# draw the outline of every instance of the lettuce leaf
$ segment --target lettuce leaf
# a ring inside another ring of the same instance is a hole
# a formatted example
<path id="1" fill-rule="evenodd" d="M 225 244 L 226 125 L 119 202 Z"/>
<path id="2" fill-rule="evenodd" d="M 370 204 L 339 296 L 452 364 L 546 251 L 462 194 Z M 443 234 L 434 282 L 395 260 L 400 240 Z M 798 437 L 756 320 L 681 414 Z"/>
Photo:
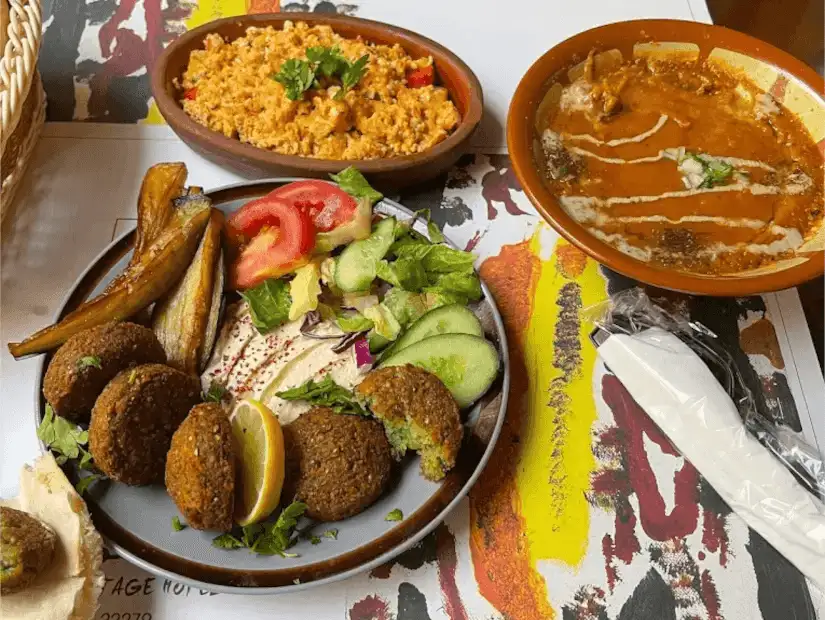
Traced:
<path id="1" fill-rule="evenodd" d="M 330 178 L 339 185 L 340 188 L 349 194 L 357 198 L 366 198 L 373 204 L 379 201 L 383 198 L 383 194 L 371 187 L 361 172 L 352 165 L 337 174 L 331 174 Z"/>
<path id="2" fill-rule="evenodd" d="M 265 334 L 288 321 L 289 317 L 289 312 L 292 302 L 289 290 L 289 281 L 278 279 L 268 279 L 258 286 L 239 293 L 249 306 L 253 324 L 261 334 Z"/>
<path id="3" fill-rule="evenodd" d="M 450 273 L 456 271 L 466 271 L 472 268 L 476 257 L 471 253 L 449 247 L 445 245 L 432 245 L 425 241 L 405 237 L 395 242 L 389 251 L 399 259 L 406 259 L 420 261 L 427 272 L 442 273 Z"/>
<path id="4" fill-rule="evenodd" d="M 411 292 L 398 288 L 392 288 L 386 294 L 382 304 L 386 309 L 390 311 L 395 318 L 402 327 L 407 327 L 430 309 L 427 302 L 427 297 L 423 294 Z"/>
<path id="5" fill-rule="evenodd" d="M 482 295 L 480 281 L 476 273 L 471 269 L 463 272 L 457 271 L 449 273 L 434 274 L 430 279 L 430 285 L 425 290 L 429 292 L 442 293 L 459 297 L 464 300 L 462 303 L 466 304 L 469 301 L 478 301 Z"/>
<path id="6" fill-rule="evenodd" d="M 374 324 L 371 320 L 367 318 L 362 314 L 356 311 L 339 314 L 336 318 L 336 322 L 339 328 L 345 332 L 349 333 L 366 331 L 372 328 Z"/>
<path id="7" fill-rule="evenodd" d="M 374 323 L 373 331 L 387 340 L 394 340 L 401 334 L 402 326 L 393 313 L 384 303 L 365 309 L 364 316 Z"/>
<path id="8" fill-rule="evenodd" d="M 404 257 L 391 262 L 384 260 L 379 261 L 377 265 L 377 277 L 395 286 L 406 290 L 415 292 L 419 291 L 428 284 L 427 274 L 421 262 L 409 257 Z"/>

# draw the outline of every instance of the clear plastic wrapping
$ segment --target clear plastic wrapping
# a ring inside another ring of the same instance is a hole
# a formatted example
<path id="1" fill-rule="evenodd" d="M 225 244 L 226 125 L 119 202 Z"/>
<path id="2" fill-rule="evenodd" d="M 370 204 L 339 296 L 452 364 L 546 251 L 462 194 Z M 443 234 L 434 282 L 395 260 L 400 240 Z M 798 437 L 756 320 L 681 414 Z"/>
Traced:
<path id="1" fill-rule="evenodd" d="M 589 311 L 596 328 L 591 336 L 603 361 L 634 399 L 734 511 L 821 588 L 825 589 L 825 505 L 820 500 L 825 494 L 823 460 L 815 448 L 785 428 L 775 425 L 756 411 L 754 399 L 734 361 L 711 330 L 651 301 L 641 289 L 632 290 L 616 295 L 607 304 Z"/>
<path id="2" fill-rule="evenodd" d="M 636 334 L 653 327 L 657 327 L 675 335 L 703 360 L 734 403 L 741 416 L 745 428 L 751 433 L 792 472 L 803 486 L 821 500 L 825 502 L 825 460 L 815 447 L 785 427 L 777 425 L 758 411 L 753 396 L 732 356 L 722 344 L 716 334 L 700 323 L 689 320 L 675 312 L 670 312 L 650 299 L 642 289 L 634 288 L 615 295 L 607 302 L 589 309 L 589 316 L 596 328 L 590 336 L 597 346 L 612 334 Z"/>

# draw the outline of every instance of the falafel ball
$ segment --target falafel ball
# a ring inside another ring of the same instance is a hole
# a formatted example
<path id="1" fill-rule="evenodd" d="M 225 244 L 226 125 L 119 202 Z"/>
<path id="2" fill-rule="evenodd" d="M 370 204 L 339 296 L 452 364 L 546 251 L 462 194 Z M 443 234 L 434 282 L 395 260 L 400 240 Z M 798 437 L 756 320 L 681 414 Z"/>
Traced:
<path id="1" fill-rule="evenodd" d="M 166 457 L 173 434 L 192 408 L 201 401 L 199 379 L 161 364 L 147 364 L 120 372 L 104 389 L 93 407 L 89 429 L 89 447 L 97 467 L 111 479 L 131 485 L 143 485 L 163 480 Z"/>
<path id="2" fill-rule="evenodd" d="M 54 557 L 57 540 L 57 535 L 52 530 L 35 518 L 25 512 L 7 507 L 0 507 L 0 541 L 2 549 L 2 563 L 0 567 L 0 594 L 7 595 L 25 589 L 34 581 L 36 577 L 50 565 Z"/>
<path id="3" fill-rule="evenodd" d="M 148 363 L 166 363 L 166 353 L 151 330 L 135 323 L 123 322 L 110 322 L 81 332 L 68 339 L 58 350 L 50 362 L 44 378 L 43 391 L 45 398 L 58 415 L 76 422 L 86 422 L 97 398 L 109 381 L 126 368 Z"/>
<path id="4" fill-rule="evenodd" d="M 382 420 L 390 443 L 396 456 L 401 457 L 408 449 L 418 451 L 421 457 L 421 471 L 425 478 L 434 481 L 442 479 L 448 471 L 454 467 L 463 436 L 463 429 L 458 405 L 449 390 L 436 375 L 412 365 L 408 364 L 372 370 L 355 389 L 356 394 L 365 399 L 374 415 Z"/>
<path id="5" fill-rule="evenodd" d="M 189 525 L 197 530 L 211 530 L 228 531 L 232 529 L 233 523 L 236 465 L 238 456 L 230 423 L 226 414 L 219 404 L 209 403 L 195 406 L 174 433 L 167 456 L 165 479 L 167 491 Z"/>
<path id="6" fill-rule="evenodd" d="M 339 414 L 327 408 L 314 408 L 283 428 L 286 454 L 286 498 L 291 496 L 307 505 L 306 515 L 321 521 L 336 521 L 355 515 L 370 506 L 384 491 L 389 481 L 392 463 L 390 447 L 380 423 L 360 416 Z"/>

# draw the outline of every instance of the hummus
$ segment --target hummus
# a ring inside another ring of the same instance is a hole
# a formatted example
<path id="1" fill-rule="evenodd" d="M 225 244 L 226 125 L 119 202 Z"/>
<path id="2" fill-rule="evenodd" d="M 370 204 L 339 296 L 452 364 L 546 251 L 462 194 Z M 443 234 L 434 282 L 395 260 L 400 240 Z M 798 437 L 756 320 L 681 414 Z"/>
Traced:
<path id="1" fill-rule="evenodd" d="M 253 325 L 247 303 L 240 302 L 227 308 L 226 317 L 212 356 L 201 378 L 203 388 L 206 392 L 214 382 L 226 389 L 224 404 L 231 406 L 238 398 L 252 398 L 261 402 L 276 414 L 281 424 L 289 424 L 312 407 L 304 401 L 287 401 L 275 396 L 277 392 L 299 386 L 310 379 L 319 380 L 328 375 L 340 386 L 351 390 L 361 379 L 357 366 L 353 346 L 341 353 L 332 352 L 338 338 L 320 340 L 304 336 L 300 331 L 303 320 L 289 322 L 262 336 Z M 318 326 L 314 331 L 323 333 L 324 329 L 330 330 L 334 327 L 331 323 Z"/>

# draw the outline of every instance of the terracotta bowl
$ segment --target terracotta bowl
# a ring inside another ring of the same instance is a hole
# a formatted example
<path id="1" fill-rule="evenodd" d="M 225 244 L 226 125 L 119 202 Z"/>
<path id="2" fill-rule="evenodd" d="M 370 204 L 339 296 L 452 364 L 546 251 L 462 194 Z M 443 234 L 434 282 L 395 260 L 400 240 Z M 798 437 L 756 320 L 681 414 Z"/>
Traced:
<path id="1" fill-rule="evenodd" d="M 583 32 L 553 47 L 533 64 L 518 85 L 509 109 L 507 125 L 507 141 L 513 168 L 527 195 L 538 211 L 561 235 L 598 261 L 617 271 L 644 283 L 688 293 L 723 296 L 750 295 L 788 288 L 823 275 L 825 260 L 825 229 L 821 230 L 816 239 L 803 245 L 795 257 L 758 269 L 727 276 L 706 276 L 653 266 L 630 256 L 597 239 L 568 215 L 542 181 L 533 153 L 535 136 L 534 121 L 539 104 L 550 86 L 564 76 L 567 70 L 584 60 L 590 49 L 605 50 L 618 49 L 627 58 L 632 58 L 634 44 L 653 42 L 677 42 L 698 45 L 700 57 L 713 53 L 743 72 L 762 90 L 772 92 L 790 112 L 797 115 L 825 154 L 825 101 L 822 96 L 825 86 L 823 79 L 813 69 L 786 53 L 762 41 L 723 27 L 676 20 L 639 20 L 611 24 Z"/>
<path id="2" fill-rule="evenodd" d="M 477 77 L 461 59 L 438 43 L 407 30 L 375 21 L 343 16 L 291 12 L 279 14 L 257 14 L 216 20 L 184 34 L 165 49 L 152 70 L 151 89 L 159 110 L 175 133 L 195 151 L 221 166 L 233 169 L 247 176 L 300 176 L 325 177 L 350 165 L 355 165 L 375 184 L 383 188 L 398 188 L 422 182 L 448 170 L 466 150 L 469 139 L 480 121 L 482 113 L 482 89 Z M 184 112 L 178 101 L 180 94 L 172 82 L 183 74 L 192 50 L 203 49 L 203 40 L 208 34 L 217 33 L 229 40 L 243 36 L 249 26 L 281 28 L 286 20 L 314 25 L 328 25 L 345 38 L 360 36 L 370 42 L 382 44 L 399 44 L 414 58 L 432 55 L 436 72 L 436 82 L 447 89 L 461 116 L 460 124 L 447 139 L 423 153 L 401 157 L 364 160 L 329 160 L 279 154 L 228 138 L 197 123 Z"/>

